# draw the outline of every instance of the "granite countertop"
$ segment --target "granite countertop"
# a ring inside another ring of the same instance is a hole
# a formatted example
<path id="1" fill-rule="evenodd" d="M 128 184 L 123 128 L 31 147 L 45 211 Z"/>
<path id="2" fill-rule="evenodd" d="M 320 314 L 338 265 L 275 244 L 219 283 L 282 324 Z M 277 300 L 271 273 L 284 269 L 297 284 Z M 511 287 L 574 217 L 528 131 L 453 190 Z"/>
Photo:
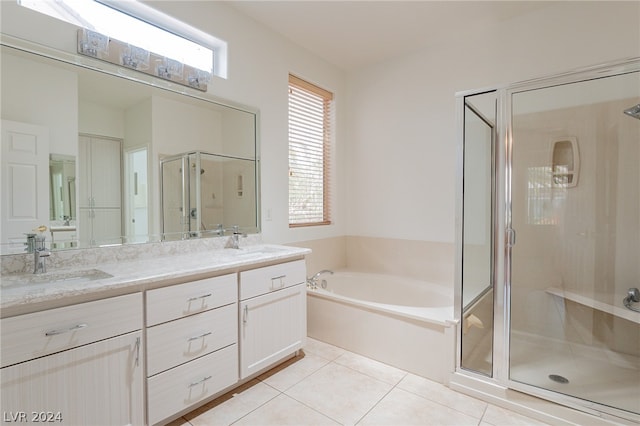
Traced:
<path id="1" fill-rule="evenodd" d="M 309 249 L 277 245 L 259 244 L 238 249 L 223 248 L 179 255 L 161 256 L 153 258 L 114 262 L 75 268 L 53 269 L 44 274 L 19 274 L 3 275 L 0 290 L 0 306 L 2 317 L 6 317 L 64 305 L 70 299 L 79 298 L 85 301 L 109 296 L 104 293 L 117 293 L 124 294 L 175 283 L 188 281 L 189 277 L 201 277 L 208 274 L 212 276 L 217 273 L 232 272 L 262 264 L 297 259 L 311 253 Z"/>

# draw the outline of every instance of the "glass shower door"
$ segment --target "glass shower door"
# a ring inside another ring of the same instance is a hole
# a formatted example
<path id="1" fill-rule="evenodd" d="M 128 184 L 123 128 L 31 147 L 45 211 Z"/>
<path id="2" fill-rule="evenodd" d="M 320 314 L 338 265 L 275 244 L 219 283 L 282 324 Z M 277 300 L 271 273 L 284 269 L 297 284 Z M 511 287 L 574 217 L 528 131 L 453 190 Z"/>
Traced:
<path id="1" fill-rule="evenodd" d="M 623 417 L 640 415 L 640 314 L 625 307 L 623 301 L 630 288 L 640 287 L 640 120 L 625 111 L 640 103 L 640 74 L 635 72 L 565 84 L 557 84 L 513 92 L 511 126 L 512 136 L 511 161 L 510 226 L 517 234 L 516 242 L 511 249 L 509 357 L 509 378 L 514 387 L 522 385 L 542 396 L 562 394 L 592 402 Z"/>
<path id="2" fill-rule="evenodd" d="M 494 180 L 495 132 L 497 95 L 494 91 L 464 97 L 463 187 L 462 230 L 462 292 L 461 301 L 462 333 L 460 341 L 461 357 L 460 366 L 464 369 L 489 376 L 493 374 L 494 283 L 493 262 L 494 240 L 493 236 L 494 222 L 493 208 L 494 202 Z"/>

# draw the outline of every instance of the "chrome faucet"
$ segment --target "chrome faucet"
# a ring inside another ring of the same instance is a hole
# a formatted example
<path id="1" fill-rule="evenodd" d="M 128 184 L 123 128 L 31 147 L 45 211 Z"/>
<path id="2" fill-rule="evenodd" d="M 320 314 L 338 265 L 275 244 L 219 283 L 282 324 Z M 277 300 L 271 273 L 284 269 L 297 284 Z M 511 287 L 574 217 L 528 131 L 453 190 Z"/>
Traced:
<path id="1" fill-rule="evenodd" d="M 42 273 L 46 273 L 46 258 L 50 256 L 51 254 L 50 250 L 47 250 L 45 246 L 45 236 L 36 236 L 35 239 L 34 260 L 34 274 Z"/>
<path id="2" fill-rule="evenodd" d="M 307 286 L 311 289 L 317 289 L 318 280 L 321 275 L 326 273 L 333 274 L 334 274 L 334 272 L 330 270 L 326 269 L 318 272 L 316 274 L 309 278 L 307 278 Z M 321 284 L 322 288 L 326 288 L 326 282 L 324 279 Z"/>
<path id="3" fill-rule="evenodd" d="M 235 249 L 239 249 L 240 248 L 239 243 L 239 237 L 243 237 L 246 238 L 248 234 L 240 232 L 239 227 L 238 225 L 233 225 L 231 229 L 228 230 L 232 231 L 232 233 L 229 241 L 227 245 L 227 247 Z"/>

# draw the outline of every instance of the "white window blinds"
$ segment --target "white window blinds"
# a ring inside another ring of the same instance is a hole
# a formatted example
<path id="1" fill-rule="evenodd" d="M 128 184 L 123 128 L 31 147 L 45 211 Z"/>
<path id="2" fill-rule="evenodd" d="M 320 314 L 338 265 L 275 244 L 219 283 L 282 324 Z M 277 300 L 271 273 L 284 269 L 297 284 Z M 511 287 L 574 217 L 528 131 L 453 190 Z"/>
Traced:
<path id="1" fill-rule="evenodd" d="M 334 94 L 290 74 L 289 80 L 289 227 L 331 224 L 331 220 L 329 175 L 330 171 L 331 109 Z"/>

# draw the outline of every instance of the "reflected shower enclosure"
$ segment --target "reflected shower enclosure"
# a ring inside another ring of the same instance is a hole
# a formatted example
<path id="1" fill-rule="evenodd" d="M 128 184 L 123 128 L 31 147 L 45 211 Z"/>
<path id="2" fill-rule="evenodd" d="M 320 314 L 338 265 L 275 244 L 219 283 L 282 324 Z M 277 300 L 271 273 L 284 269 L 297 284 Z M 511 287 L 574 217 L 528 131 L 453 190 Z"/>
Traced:
<path id="1" fill-rule="evenodd" d="M 162 233 L 164 240 L 174 240 L 198 237 L 224 235 L 224 230 L 238 224 L 241 228 L 256 228 L 256 196 L 255 192 L 256 168 L 256 161 L 196 151 L 163 158 L 160 162 L 161 174 Z"/>

